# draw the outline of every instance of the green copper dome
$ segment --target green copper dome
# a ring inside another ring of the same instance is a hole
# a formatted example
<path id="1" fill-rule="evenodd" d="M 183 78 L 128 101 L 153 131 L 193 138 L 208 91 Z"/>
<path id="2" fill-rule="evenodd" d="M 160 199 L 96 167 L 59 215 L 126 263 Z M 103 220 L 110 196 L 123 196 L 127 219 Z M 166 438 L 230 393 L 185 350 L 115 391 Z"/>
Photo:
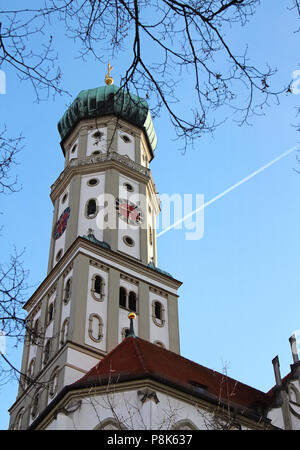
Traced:
<path id="1" fill-rule="evenodd" d="M 58 123 L 58 128 L 62 141 L 66 138 L 80 120 L 94 118 L 112 114 L 117 116 L 142 129 L 145 133 L 153 153 L 157 143 L 157 139 L 152 120 L 148 104 L 145 100 L 133 94 L 126 93 L 114 85 L 106 85 L 101 87 L 81 91 L 62 117 Z"/>

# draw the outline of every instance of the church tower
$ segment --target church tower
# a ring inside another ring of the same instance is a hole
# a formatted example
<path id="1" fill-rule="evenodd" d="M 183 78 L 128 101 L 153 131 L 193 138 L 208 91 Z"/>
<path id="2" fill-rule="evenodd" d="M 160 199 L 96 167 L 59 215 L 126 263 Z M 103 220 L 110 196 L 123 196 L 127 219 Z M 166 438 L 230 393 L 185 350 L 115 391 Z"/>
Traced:
<path id="1" fill-rule="evenodd" d="M 135 335 L 179 354 L 178 299 L 177 291 L 182 283 L 157 267 L 156 220 L 160 210 L 160 203 L 149 166 L 153 158 L 157 140 L 149 108 L 146 101 L 115 86 L 108 73 L 105 86 L 81 91 L 59 121 L 58 126 L 64 158 L 64 169 L 52 186 L 50 194 L 54 209 L 47 276 L 24 306 L 28 314 L 27 320 L 31 331 L 25 337 L 21 371 L 22 375 L 17 398 L 10 410 L 11 417 L 10 429 L 26 429 L 44 411 L 59 392 L 66 386 L 77 381 L 125 338 L 129 327 L 128 312 L 136 312 Z"/>

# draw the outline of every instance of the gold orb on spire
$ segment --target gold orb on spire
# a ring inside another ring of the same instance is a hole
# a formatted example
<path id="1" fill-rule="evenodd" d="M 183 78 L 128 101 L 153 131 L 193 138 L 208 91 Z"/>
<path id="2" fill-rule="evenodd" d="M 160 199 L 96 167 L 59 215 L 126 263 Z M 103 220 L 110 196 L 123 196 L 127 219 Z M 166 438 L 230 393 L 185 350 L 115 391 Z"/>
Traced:
<path id="1" fill-rule="evenodd" d="M 110 76 L 110 72 L 111 72 L 113 68 L 108 61 L 108 72 L 105 76 L 105 84 L 108 85 L 112 85 L 114 83 L 114 79 Z"/>
<path id="2" fill-rule="evenodd" d="M 128 314 L 128 318 L 131 319 L 135 319 L 136 318 L 136 314 L 133 312 L 132 312 Z"/>

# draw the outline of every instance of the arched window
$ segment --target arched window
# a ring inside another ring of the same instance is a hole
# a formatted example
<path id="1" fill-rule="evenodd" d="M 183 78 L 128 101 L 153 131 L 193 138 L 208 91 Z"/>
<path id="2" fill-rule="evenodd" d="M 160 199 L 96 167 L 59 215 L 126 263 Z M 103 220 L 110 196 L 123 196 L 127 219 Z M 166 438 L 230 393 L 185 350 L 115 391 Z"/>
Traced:
<path id="1" fill-rule="evenodd" d="M 66 282 L 64 292 L 64 301 L 65 305 L 69 301 L 71 294 L 72 279 L 70 276 Z"/>
<path id="2" fill-rule="evenodd" d="M 177 422 L 172 426 L 171 430 L 196 430 L 198 429 L 193 422 L 187 419 L 184 419 Z"/>
<path id="3" fill-rule="evenodd" d="M 63 323 L 61 330 L 61 338 L 60 343 L 62 347 L 65 343 L 66 343 L 68 335 L 69 322 L 69 318 L 66 318 Z"/>
<path id="4" fill-rule="evenodd" d="M 35 358 L 32 358 L 29 365 L 28 370 L 28 377 L 32 379 L 34 375 L 35 363 Z"/>
<path id="5" fill-rule="evenodd" d="M 31 410 L 31 416 L 32 418 L 36 417 L 38 411 L 39 399 L 39 393 L 36 393 L 33 399 Z"/>
<path id="6" fill-rule="evenodd" d="M 95 199 L 91 199 L 87 202 L 86 209 L 86 214 L 87 218 L 94 218 L 96 216 L 97 210 L 97 204 Z"/>
<path id="7" fill-rule="evenodd" d="M 94 285 L 94 290 L 96 294 L 102 294 L 102 278 L 98 275 L 95 276 Z"/>
<path id="8" fill-rule="evenodd" d="M 104 297 L 104 287 L 105 283 L 103 278 L 98 274 L 94 274 L 92 278 L 91 294 L 94 299 L 99 301 L 103 301 Z"/>
<path id="9" fill-rule="evenodd" d="M 58 386 L 58 368 L 56 367 L 54 371 L 52 373 L 50 378 L 49 391 L 49 396 L 52 398 L 56 394 Z"/>
<path id="10" fill-rule="evenodd" d="M 126 288 L 122 286 L 120 286 L 119 291 L 119 306 L 127 309 L 131 311 L 137 312 L 138 306 L 138 299 L 137 295 L 134 291 L 130 291 L 128 295 Z"/>
<path id="11" fill-rule="evenodd" d="M 137 308 L 137 298 L 135 292 L 131 291 L 129 294 L 128 305 L 128 309 L 132 311 L 136 312 Z"/>
<path id="12" fill-rule="evenodd" d="M 17 414 L 14 425 L 14 430 L 21 430 L 21 425 L 24 409 L 23 407 L 18 414 Z"/>
<path id="13" fill-rule="evenodd" d="M 116 418 L 108 418 L 104 420 L 95 427 L 94 430 L 125 430 L 127 429 L 120 421 L 115 419 Z"/>
<path id="14" fill-rule="evenodd" d="M 89 319 L 89 327 L 88 332 L 90 339 L 91 339 L 95 342 L 99 342 L 102 340 L 103 336 L 103 322 L 100 316 L 96 314 L 90 314 Z"/>
<path id="15" fill-rule="evenodd" d="M 122 307 L 126 308 L 126 301 L 127 293 L 125 288 L 121 286 L 119 290 L 119 305 Z"/>
<path id="16" fill-rule="evenodd" d="M 160 321 L 162 318 L 162 304 L 160 302 L 156 301 L 155 301 L 154 305 L 155 311 L 155 318 L 159 319 Z"/>
<path id="17" fill-rule="evenodd" d="M 152 303 L 152 318 L 155 324 L 160 327 L 163 327 L 165 323 L 165 309 L 163 303 L 157 300 L 153 300 Z"/>
<path id="18" fill-rule="evenodd" d="M 47 321 L 48 325 L 52 320 L 54 315 L 54 302 L 53 302 L 49 304 L 48 309 L 48 323 Z"/>
<path id="19" fill-rule="evenodd" d="M 33 327 L 30 331 L 30 337 L 32 344 L 36 344 L 38 343 L 39 325 L 39 318 L 37 318 L 34 323 Z"/>
<path id="20" fill-rule="evenodd" d="M 44 352 L 44 361 L 43 359 L 44 364 L 47 364 L 48 360 L 49 362 L 51 347 L 51 343 L 50 339 L 48 339 L 45 345 Z"/>

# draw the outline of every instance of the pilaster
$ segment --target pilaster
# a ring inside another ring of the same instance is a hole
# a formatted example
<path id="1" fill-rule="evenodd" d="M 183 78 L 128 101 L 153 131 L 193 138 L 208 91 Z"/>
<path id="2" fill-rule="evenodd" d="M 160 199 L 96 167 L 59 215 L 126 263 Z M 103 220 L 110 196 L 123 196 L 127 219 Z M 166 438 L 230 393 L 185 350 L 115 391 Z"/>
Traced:
<path id="1" fill-rule="evenodd" d="M 72 294 L 72 298 L 70 314 L 69 331 L 69 339 L 74 342 L 81 344 L 85 341 L 86 317 L 87 295 L 89 267 L 89 261 L 87 257 L 79 253 L 74 261 L 73 266 Z"/>
<path id="2" fill-rule="evenodd" d="M 139 337 L 146 340 L 150 341 L 150 326 L 149 319 L 150 315 L 149 296 L 149 285 L 141 281 L 139 284 L 139 316 L 138 314 L 139 320 Z"/>
<path id="3" fill-rule="evenodd" d="M 107 352 L 111 351 L 112 349 L 118 345 L 118 329 L 119 307 L 119 296 L 120 276 L 120 272 L 114 268 L 110 268 L 109 276 L 108 289 L 107 319 L 106 325 L 107 331 Z"/>
<path id="4" fill-rule="evenodd" d="M 53 331 L 52 348 L 55 353 L 58 352 L 59 348 L 60 336 L 61 314 L 62 305 L 63 297 L 63 276 L 60 276 L 57 281 L 56 295 L 55 306 L 55 314 L 54 318 Z"/>
<path id="5" fill-rule="evenodd" d="M 107 169 L 105 177 L 105 194 L 113 196 L 113 201 L 119 197 L 119 173 L 114 169 Z M 112 250 L 117 251 L 118 247 L 118 221 L 116 216 L 115 228 L 111 229 L 112 228 L 104 228 L 103 234 L 104 238 L 103 241 L 109 244 Z M 113 214 L 115 214 L 115 208 L 113 203 L 108 205 L 114 208 Z M 105 222 L 105 217 L 104 220 Z"/>
<path id="6" fill-rule="evenodd" d="M 168 316 L 169 338 L 169 349 L 174 352 L 180 354 L 179 328 L 178 317 L 178 300 L 177 296 L 169 294 L 168 295 Z"/>
<path id="7" fill-rule="evenodd" d="M 77 237 L 78 228 L 79 212 L 80 201 L 81 183 L 81 179 L 80 175 L 75 175 L 72 179 L 70 185 L 70 192 L 69 197 L 70 195 L 69 203 L 70 211 L 70 215 L 67 228 L 65 232 L 66 233 L 65 250 L 66 251 Z"/>
<path id="8" fill-rule="evenodd" d="M 86 126 L 84 127 L 82 127 L 79 132 L 78 143 L 78 151 L 77 156 L 78 158 L 87 156 L 86 155 L 87 147 L 87 141 L 88 131 Z"/>
<path id="9" fill-rule="evenodd" d="M 52 226 L 50 240 L 50 247 L 48 263 L 48 268 L 47 273 L 48 275 L 53 266 L 54 251 L 55 245 L 55 241 L 53 237 L 53 231 L 56 223 L 58 219 L 59 199 L 57 197 L 54 203 L 54 209 Z"/>
<path id="10" fill-rule="evenodd" d="M 117 130 L 118 132 L 117 124 L 114 122 L 112 122 L 110 121 L 107 126 L 107 152 L 117 152 Z"/>

